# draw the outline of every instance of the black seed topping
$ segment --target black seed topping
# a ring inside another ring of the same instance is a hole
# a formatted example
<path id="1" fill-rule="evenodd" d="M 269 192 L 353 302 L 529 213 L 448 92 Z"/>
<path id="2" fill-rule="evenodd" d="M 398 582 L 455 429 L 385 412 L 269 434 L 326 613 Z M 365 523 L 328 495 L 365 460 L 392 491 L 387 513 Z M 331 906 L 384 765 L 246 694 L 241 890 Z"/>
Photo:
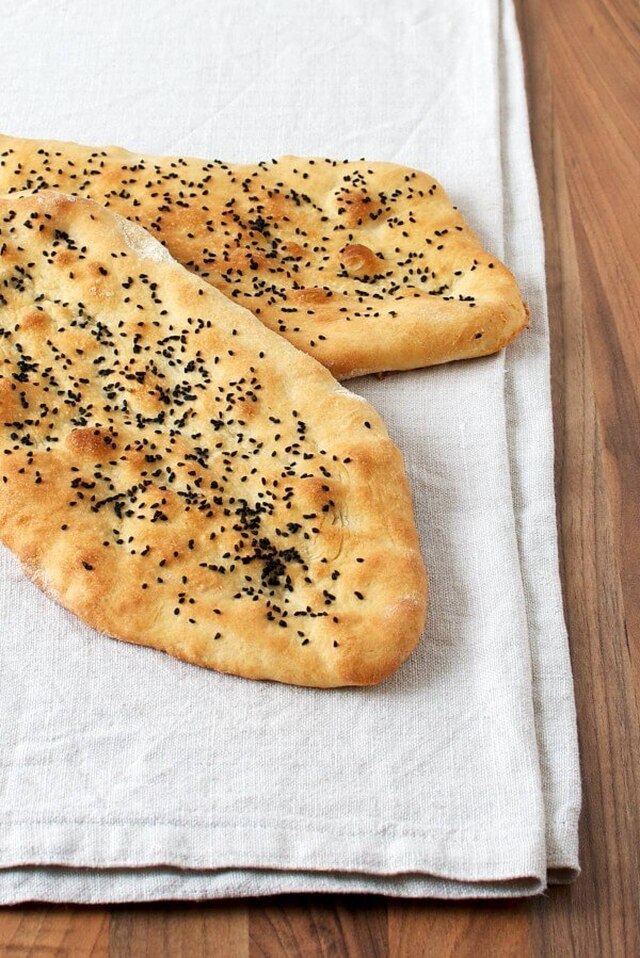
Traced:
<path id="1" fill-rule="evenodd" d="M 48 458 L 74 435 L 79 437 L 63 481 L 74 530 L 91 516 L 101 554 L 112 563 L 133 562 L 150 600 L 183 617 L 174 630 L 189 626 L 210 640 L 212 617 L 225 614 L 232 603 L 252 603 L 281 644 L 294 639 L 305 645 L 323 634 L 290 629 L 333 614 L 348 595 L 348 580 L 318 548 L 321 529 L 340 520 L 331 474 L 353 462 L 322 450 L 304 409 L 284 408 L 281 393 L 272 405 L 270 386 L 261 374 L 265 350 L 255 348 L 239 322 L 213 349 L 212 323 L 195 311 L 188 318 L 176 311 L 156 269 L 131 257 L 125 246 L 99 258 L 75 232 L 53 227 L 49 214 L 19 217 L 16 206 L 0 224 L 0 338 L 7 358 L 0 370 L 15 392 L 11 418 L 3 428 L 4 482 L 29 481 L 47 495 L 56 495 Z M 185 265 L 200 278 L 197 305 L 205 317 L 208 282 L 323 359 L 333 354 L 332 323 L 372 329 L 401 315 L 400 301 L 418 296 L 477 305 L 458 278 L 484 265 L 472 260 L 449 264 L 451 233 L 464 229 L 452 214 L 433 231 L 429 204 L 439 187 L 420 174 L 404 172 L 397 183 L 382 192 L 374 170 L 365 163 L 327 163 L 334 180 L 328 195 L 316 195 L 313 160 L 297 162 L 293 174 L 275 161 L 260 164 L 245 175 L 225 163 L 124 157 L 89 149 L 71 164 L 59 150 L 41 147 L 25 163 L 7 152 L 0 159 L 0 172 L 11 167 L 12 185 L 37 191 L 50 187 L 87 195 L 141 223 L 170 246 L 170 221 L 178 224 L 191 259 Z M 23 296 L 43 313 L 38 361 L 14 319 L 3 326 L 2 308 Z M 54 281 L 59 277 L 92 277 L 96 289 L 82 302 L 62 300 Z M 12 252 L 28 243 L 52 280 L 35 289 L 28 257 L 12 267 Z M 122 297 L 117 321 L 103 305 L 105 295 Z M 369 228 L 394 238 L 377 251 Z M 273 427 L 252 436 L 252 417 Z"/>

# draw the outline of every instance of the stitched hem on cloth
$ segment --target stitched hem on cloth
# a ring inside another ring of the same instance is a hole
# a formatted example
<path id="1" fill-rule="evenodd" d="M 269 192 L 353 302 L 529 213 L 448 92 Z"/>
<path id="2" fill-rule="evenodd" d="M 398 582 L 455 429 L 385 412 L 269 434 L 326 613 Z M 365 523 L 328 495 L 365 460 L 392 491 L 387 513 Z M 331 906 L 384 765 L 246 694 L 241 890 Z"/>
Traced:
<path id="1" fill-rule="evenodd" d="M 89 904 L 157 901 L 162 900 L 200 900 L 222 898 L 242 898 L 302 893 L 376 894 L 397 898 L 477 899 L 513 898 L 540 894 L 546 887 L 535 879 L 521 878 L 503 882 L 486 882 L 452 881 L 432 875 L 377 876 L 331 872 L 325 873 L 303 871 L 292 873 L 256 869 L 241 871 L 227 870 L 196 872 L 167 868 L 151 868 L 134 872 L 116 869 L 91 871 L 89 878 L 84 870 L 53 867 L 19 868 L 0 871 L 0 903 L 8 905 L 32 901 L 65 902 L 75 901 Z"/>
<path id="2" fill-rule="evenodd" d="M 142 868 L 169 866 L 191 870 L 266 869 L 336 873 L 361 873 L 375 875 L 430 874 L 454 881 L 469 882 L 506 882 L 524 879 L 541 886 L 546 877 L 546 863 L 537 852 L 540 845 L 533 836 L 523 841 L 520 854 L 513 856 L 513 843 L 507 843 L 508 832 L 501 831 L 511 852 L 505 860 L 495 859 L 496 836 L 446 831 L 431 830 L 428 844 L 416 845 L 416 835 L 389 834 L 382 828 L 377 832 L 384 840 L 379 843 L 350 841 L 343 832 L 306 825 L 299 831 L 290 827 L 265 829 L 257 850 L 254 825 L 181 826 L 156 822 L 148 825 L 80 822 L 30 822 L 27 830 L 25 821 L 12 828 L 5 826 L 0 854 L 0 867 L 29 866 L 33 863 L 81 868 Z"/>

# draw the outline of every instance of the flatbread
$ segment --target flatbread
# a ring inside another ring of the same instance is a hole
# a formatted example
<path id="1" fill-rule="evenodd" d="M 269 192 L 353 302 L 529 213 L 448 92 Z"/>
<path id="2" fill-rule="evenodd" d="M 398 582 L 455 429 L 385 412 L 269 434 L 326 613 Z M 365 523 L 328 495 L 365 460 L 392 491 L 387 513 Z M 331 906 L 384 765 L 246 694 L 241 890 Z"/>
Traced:
<path id="1" fill-rule="evenodd" d="M 249 313 L 175 262 L 150 234 L 91 201 L 46 191 L 0 198 L 0 537 L 42 589 L 93 627 L 113 637 L 159 649 L 196 664 L 244 676 L 312 686 L 366 685 L 378 682 L 398 667 L 416 645 L 425 620 L 426 583 L 402 460 L 374 409 L 339 385 L 324 367 L 269 331 Z"/>
<path id="2" fill-rule="evenodd" d="M 500 261 L 486 252 L 440 184 L 427 174 L 393 164 L 290 157 L 249 166 L 179 157 L 163 158 L 135 154 L 116 147 L 96 148 L 45 140 L 27 140 L 0 136 L 0 192 L 50 187 L 92 198 L 151 230 L 177 260 L 254 314 L 268 327 L 320 361 L 340 380 L 370 372 L 413 368 L 495 353 L 527 326 L 527 312 L 514 277 Z"/>

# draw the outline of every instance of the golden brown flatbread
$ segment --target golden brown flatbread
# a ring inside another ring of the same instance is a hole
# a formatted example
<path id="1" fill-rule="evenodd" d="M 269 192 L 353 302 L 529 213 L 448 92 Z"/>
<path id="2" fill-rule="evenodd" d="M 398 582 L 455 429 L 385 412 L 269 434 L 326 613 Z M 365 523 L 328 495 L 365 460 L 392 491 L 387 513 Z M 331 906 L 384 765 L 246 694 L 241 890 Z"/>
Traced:
<path id="1" fill-rule="evenodd" d="M 165 249 L 141 228 L 92 202 L 50 191 L 0 197 L 0 536 L 41 588 L 96 629 L 120 639 L 160 649 L 192 663 L 249 677 L 314 686 L 365 685 L 378 682 L 398 667 L 416 645 L 425 619 L 426 583 L 402 460 L 374 409 L 341 387 L 324 367 L 265 328 L 248 312 L 172 260 Z"/>
<path id="2" fill-rule="evenodd" d="M 247 307 L 268 327 L 320 361 L 340 380 L 371 372 L 413 368 L 497 352 L 527 326 L 527 312 L 514 277 L 504 265 L 485 250 L 438 182 L 427 174 L 393 164 L 290 157 L 249 166 L 179 157 L 161 158 L 131 153 L 118 147 L 94 148 L 68 143 L 0 137 L 0 192 L 53 188 L 94 199 L 152 231 L 178 261 L 240 305 Z"/>

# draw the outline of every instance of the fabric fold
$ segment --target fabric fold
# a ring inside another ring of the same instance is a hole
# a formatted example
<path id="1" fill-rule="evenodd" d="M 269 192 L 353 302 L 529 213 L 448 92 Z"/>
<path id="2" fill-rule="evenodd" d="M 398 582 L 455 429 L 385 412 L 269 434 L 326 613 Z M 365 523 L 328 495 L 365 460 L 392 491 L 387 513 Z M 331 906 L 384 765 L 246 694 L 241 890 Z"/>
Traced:
<path id="1" fill-rule="evenodd" d="M 560 586 L 553 467 L 553 443 L 548 441 L 552 416 L 547 305 L 544 278 L 544 240 L 535 171 L 531 152 L 522 55 L 512 0 L 501 0 L 501 132 L 504 198 L 505 256 L 519 279 L 532 321 L 526 339 L 514 342 L 506 354 L 505 394 L 513 497 L 532 659 L 533 699 L 545 805 L 548 879 L 552 882 L 567 882 L 578 875 L 578 823 L 581 800 L 581 790 L 573 683 Z"/>

